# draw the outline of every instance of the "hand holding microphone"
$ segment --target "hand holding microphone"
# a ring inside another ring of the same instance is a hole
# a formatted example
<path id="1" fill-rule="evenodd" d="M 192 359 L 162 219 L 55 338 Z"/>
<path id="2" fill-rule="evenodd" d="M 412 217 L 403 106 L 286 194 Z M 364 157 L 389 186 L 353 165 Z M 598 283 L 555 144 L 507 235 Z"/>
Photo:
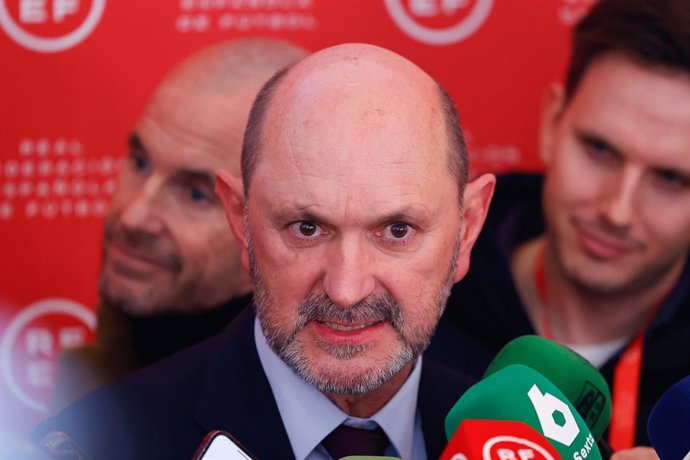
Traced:
<path id="1" fill-rule="evenodd" d="M 653 448 L 649 447 L 642 446 L 638 446 L 631 449 L 620 450 L 616 452 L 612 455 L 611 460 L 659 460 L 659 457 L 656 453 Z"/>

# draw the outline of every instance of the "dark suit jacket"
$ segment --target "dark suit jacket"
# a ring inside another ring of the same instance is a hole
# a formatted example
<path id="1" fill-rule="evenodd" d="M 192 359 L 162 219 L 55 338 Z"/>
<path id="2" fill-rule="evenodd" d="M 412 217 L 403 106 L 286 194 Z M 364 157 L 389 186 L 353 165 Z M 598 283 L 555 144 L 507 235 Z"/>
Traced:
<path id="1" fill-rule="evenodd" d="M 55 431 L 67 433 L 81 449 L 94 460 L 123 459 L 191 459 L 206 433 L 218 429 L 229 432 L 261 460 L 294 458 L 289 441 L 267 379 L 260 363 L 253 337 L 254 312 L 249 308 L 229 329 L 218 336 L 144 369 L 86 396 L 57 415 L 38 426 L 33 435 L 33 441 L 38 444 L 45 434 Z M 426 358 L 423 363 L 418 402 L 422 419 L 422 427 L 429 459 L 438 459 L 445 445 L 444 422 L 446 414 L 459 397 L 474 381 Z"/>
<path id="2" fill-rule="evenodd" d="M 95 339 L 92 343 L 78 348 L 69 349 L 60 353 L 51 402 L 51 412 L 55 413 L 88 393 L 129 373 L 163 359 L 183 349 L 216 335 L 227 327 L 251 301 L 251 295 L 246 295 L 226 302 L 211 309 L 201 312 L 178 314 L 159 314 L 149 317 L 133 317 L 100 301 L 97 307 L 97 327 Z"/>

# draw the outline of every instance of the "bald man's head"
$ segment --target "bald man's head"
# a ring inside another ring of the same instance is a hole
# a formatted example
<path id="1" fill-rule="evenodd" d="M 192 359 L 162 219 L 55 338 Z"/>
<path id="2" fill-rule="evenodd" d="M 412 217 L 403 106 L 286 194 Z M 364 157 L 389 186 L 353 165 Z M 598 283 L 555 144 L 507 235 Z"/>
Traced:
<path id="1" fill-rule="evenodd" d="M 207 47 L 191 55 L 167 75 L 163 83 L 176 81 L 192 85 L 196 91 L 232 90 L 236 85 L 259 80 L 261 85 L 278 70 L 291 64 L 306 56 L 305 50 L 288 42 L 261 38 L 246 38 L 223 42 Z"/>
<path id="2" fill-rule="evenodd" d="M 143 116 L 160 114 L 177 130 L 195 130 L 224 161 L 223 167 L 239 174 L 239 161 L 243 134 L 250 108 L 260 88 L 273 74 L 307 55 L 304 50 L 288 42 L 258 38 L 249 38 L 220 43 L 204 49 L 187 58 L 166 77 L 157 89 Z"/>
<path id="3" fill-rule="evenodd" d="M 304 59 L 267 84 L 253 107 L 243 149 L 244 190 L 239 180 L 224 172 L 218 173 L 218 190 L 225 203 L 229 223 L 243 247 L 242 261 L 252 278 L 257 316 L 270 347 L 299 375 L 327 395 L 343 410 L 358 417 L 368 417 L 384 404 L 407 378 L 413 363 L 429 343 L 452 286 L 467 273 L 470 251 L 485 218 L 494 180 L 483 176 L 464 187 L 461 206 L 458 190 L 463 188 L 466 171 L 464 147 L 452 106 L 432 78 L 408 60 L 388 50 L 369 45 L 351 44 L 329 48 Z"/>
<path id="4" fill-rule="evenodd" d="M 350 88 L 355 88 L 363 84 L 372 88 L 371 93 L 383 98 L 399 96 L 405 98 L 418 90 L 413 87 L 426 88 L 428 98 L 420 104 L 425 105 L 431 104 L 441 115 L 441 123 L 445 131 L 443 136 L 447 143 L 445 151 L 447 155 L 449 171 L 458 183 L 458 195 L 461 201 L 463 191 L 468 175 L 468 156 L 456 110 L 452 100 L 444 88 L 434 81 L 413 63 L 398 55 L 376 46 L 361 44 L 345 44 L 316 53 L 291 68 L 286 68 L 272 77 L 260 91 L 251 112 L 244 139 L 242 165 L 245 193 L 249 190 L 252 173 L 260 155 L 262 133 L 267 111 L 274 98 L 274 93 L 284 93 L 290 90 L 300 90 L 289 85 L 296 80 L 307 93 L 311 93 L 316 82 L 322 81 L 326 85 L 332 84 L 332 90 L 326 89 L 326 92 L 337 92 L 341 83 Z M 353 72 L 365 62 L 372 63 L 381 70 L 390 69 L 381 76 L 378 89 L 374 86 L 373 75 L 366 72 Z M 324 73 L 311 75 L 315 70 L 331 68 L 336 63 L 332 79 L 325 79 Z M 402 74 L 410 76 L 408 80 L 400 80 Z M 391 103 L 403 101 L 390 98 Z M 357 77 L 364 79 L 356 82 Z"/>
<path id="5" fill-rule="evenodd" d="M 165 312 L 196 311 L 212 308 L 249 291 L 248 278 L 240 268 L 238 247 L 224 220 L 221 206 L 213 191 L 213 172 L 220 167 L 238 173 L 243 132 L 251 105 L 260 87 L 272 74 L 306 55 L 304 50 L 283 41 L 254 38 L 224 42 L 204 49 L 189 57 L 167 75 L 154 94 L 130 137 L 130 151 L 122 169 L 106 221 L 103 264 L 99 281 L 99 291 L 105 302 L 137 316 Z"/>

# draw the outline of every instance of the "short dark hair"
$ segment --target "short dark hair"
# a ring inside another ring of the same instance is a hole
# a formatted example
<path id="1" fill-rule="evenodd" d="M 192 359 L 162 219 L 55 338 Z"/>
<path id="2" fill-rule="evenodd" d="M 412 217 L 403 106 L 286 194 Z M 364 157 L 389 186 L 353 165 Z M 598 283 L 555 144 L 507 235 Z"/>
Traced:
<path id="1" fill-rule="evenodd" d="M 261 145 L 261 136 L 265 119 L 265 115 L 278 85 L 284 78 L 291 67 L 290 65 L 274 74 L 262 87 L 256 97 L 249 114 L 246 128 L 244 133 L 241 157 L 241 171 L 242 175 L 245 201 L 248 196 L 251 177 L 255 169 Z"/>
<path id="2" fill-rule="evenodd" d="M 451 97 L 442 85 L 437 84 L 437 86 L 441 102 L 448 146 L 448 166 L 450 174 L 458 182 L 458 195 L 460 206 L 463 202 L 463 195 L 465 186 L 468 180 L 469 168 L 469 162 L 468 153 L 456 107 Z"/>
<path id="3" fill-rule="evenodd" d="M 599 0 L 575 27 L 573 34 L 571 58 L 566 80 L 565 96 L 567 101 L 572 97 L 588 67 L 596 57 L 609 53 L 621 53 L 645 66 L 666 68 L 690 73 L 690 0 Z"/>
<path id="4" fill-rule="evenodd" d="M 262 131 L 266 113 L 278 85 L 288 73 L 291 67 L 286 67 L 275 74 L 267 81 L 259 92 L 251 109 L 244 135 L 241 159 L 241 167 L 245 200 L 248 196 L 250 181 L 256 166 L 260 152 Z M 441 108 L 445 125 L 449 150 L 448 155 L 448 169 L 453 178 L 457 180 L 459 189 L 459 203 L 462 204 L 463 192 L 468 179 L 468 154 L 457 112 L 451 97 L 441 85 L 437 84 Z"/>

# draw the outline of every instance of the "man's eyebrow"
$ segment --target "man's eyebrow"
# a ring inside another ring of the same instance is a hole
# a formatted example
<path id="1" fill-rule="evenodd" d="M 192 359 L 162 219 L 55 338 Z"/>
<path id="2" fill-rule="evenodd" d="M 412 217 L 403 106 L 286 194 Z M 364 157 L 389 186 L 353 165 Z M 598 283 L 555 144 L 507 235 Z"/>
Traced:
<path id="1" fill-rule="evenodd" d="M 213 172 L 204 170 L 199 170 L 187 168 L 182 168 L 175 171 L 174 177 L 178 180 L 183 182 L 194 183 L 198 183 L 200 182 L 209 187 L 214 189 L 215 185 L 215 178 Z"/>
<path id="2" fill-rule="evenodd" d="M 576 128 L 575 133 L 576 137 L 582 142 L 589 144 L 600 144 L 604 146 L 610 150 L 614 154 L 619 156 L 623 156 L 621 151 L 606 138 L 598 134 L 587 129 L 581 128 Z"/>
<path id="3" fill-rule="evenodd" d="M 174 175 L 176 179 L 185 182 L 201 182 L 210 187 L 215 188 L 215 179 L 213 171 L 193 169 L 194 168 L 179 168 Z M 133 131 L 128 136 L 127 144 L 130 150 L 135 150 L 143 152 L 148 152 L 137 132 Z"/>
<path id="4" fill-rule="evenodd" d="M 409 206 L 393 212 L 384 214 L 373 219 L 367 225 L 375 226 L 386 225 L 395 222 L 402 222 L 420 225 L 424 225 L 429 221 L 430 217 L 427 210 L 423 207 L 413 206 Z M 291 208 L 277 210 L 276 215 L 285 220 L 300 220 L 309 221 L 327 224 L 331 223 L 328 217 L 315 210 L 310 206 L 296 206 L 295 208 Z"/>

